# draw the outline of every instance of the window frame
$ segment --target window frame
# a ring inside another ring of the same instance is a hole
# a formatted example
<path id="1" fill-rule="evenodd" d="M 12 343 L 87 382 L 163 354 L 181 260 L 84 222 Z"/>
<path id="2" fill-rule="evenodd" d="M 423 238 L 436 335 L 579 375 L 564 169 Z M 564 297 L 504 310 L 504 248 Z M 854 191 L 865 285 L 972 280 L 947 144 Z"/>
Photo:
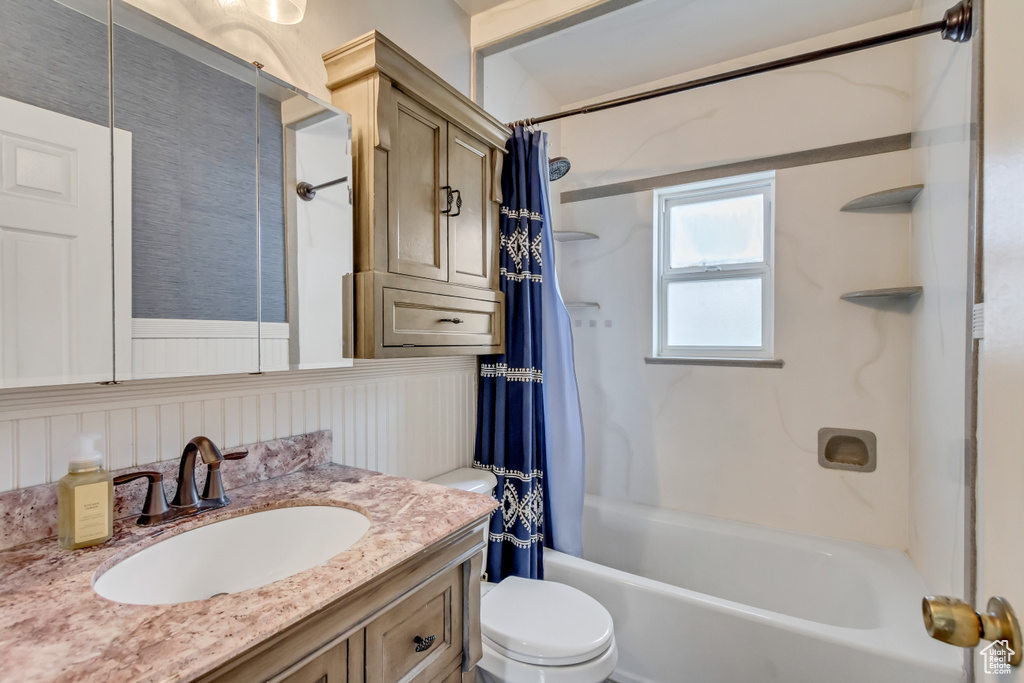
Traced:
<path id="1" fill-rule="evenodd" d="M 775 170 L 656 189 L 654 193 L 655 228 L 654 253 L 654 299 L 653 352 L 656 358 L 706 359 L 713 360 L 774 359 L 774 245 Z M 668 321 L 667 308 L 668 288 L 671 283 L 737 279 L 761 279 L 761 347 L 733 346 L 671 346 L 667 344 Z M 759 195 L 764 198 L 763 243 L 763 261 L 682 268 L 671 268 L 671 249 L 670 211 L 673 206 L 706 202 L 710 200 Z"/>

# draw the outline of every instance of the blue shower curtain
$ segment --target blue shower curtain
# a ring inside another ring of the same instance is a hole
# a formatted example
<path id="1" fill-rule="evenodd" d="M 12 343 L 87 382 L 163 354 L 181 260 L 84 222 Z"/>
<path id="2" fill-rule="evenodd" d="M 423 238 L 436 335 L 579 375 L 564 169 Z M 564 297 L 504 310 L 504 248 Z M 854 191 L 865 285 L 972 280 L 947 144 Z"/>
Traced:
<path id="1" fill-rule="evenodd" d="M 580 534 L 583 488 L 583 453 L 582 430 L 572 356 L 569 320 L 554 277 L 546 135 L 517 127 L 506 145 L 507 154 L 502 173 L 503 202 L 499 214 L 500 281 L 505 297 L 505 329 L 506 353 L 481 358 L 478 421 L 475 467 L 492 471 L 498 479 L 497 492 L 500 506 L 491 519 L 487 574 L 489 579 L 497 582 L 509 575 L 543 579 L 542 545 L 579 555 L 582 548 Z M 552 386 L 547 372 L 557 378 Z M 548 395 L 553 387 L 559 395 Z"/>

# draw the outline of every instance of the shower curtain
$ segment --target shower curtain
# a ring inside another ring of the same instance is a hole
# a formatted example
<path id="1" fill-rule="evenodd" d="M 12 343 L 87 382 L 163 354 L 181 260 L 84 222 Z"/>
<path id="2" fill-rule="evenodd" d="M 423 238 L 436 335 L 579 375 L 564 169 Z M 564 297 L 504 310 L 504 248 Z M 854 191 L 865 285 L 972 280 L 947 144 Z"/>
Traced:
<path id="1" fill-rule="evenodd" d="M 517 127 L 507 143 L 502 178 L 503 201 L 499 214 L 500 284 L 505 296 L 505 329 L 506 353 L 481 358 L 477 440 L 474 466 L 496 474 L 499 506 L 490 521 L 487 575 L 494 582 L 511 575 L 543 579 L 542 545 L 579 555 L 582 549 L 581 526 L 584 483 L 582 423 L 573 364 L 570 322 L 554 276 L 546 134 Z"/>

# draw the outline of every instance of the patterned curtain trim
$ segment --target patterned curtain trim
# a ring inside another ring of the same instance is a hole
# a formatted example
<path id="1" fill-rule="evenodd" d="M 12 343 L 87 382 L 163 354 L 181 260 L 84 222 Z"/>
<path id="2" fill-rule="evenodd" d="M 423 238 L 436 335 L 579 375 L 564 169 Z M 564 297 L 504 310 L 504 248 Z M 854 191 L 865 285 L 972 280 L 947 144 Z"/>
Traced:
<path id="1" fill-rule="evenodd" d="M 529 280 L 535 282 L 542 282 L 543 280 L 542 275 L 530 273 L 529 271 L 521 273 L 509 273 L 506 268 L 502 267 L 500 270 L 500 275 L 514 282 L 522 282 L 525 280 Z"/>
<path id="2" fill-rule="evenodd" d="M 532 483 L 536 485 L 521 497 L 513 481 L 505 481 L 504 491 L 497 511 L 501 511 L 504 530 L 506 534 L 520 523 L 527 532 L 528 538 L 534 542 L 543 540 L 543 533 L 541 529 L 543 524 L 543 489 L 539 480 Z M 519 547 L 527 547 L 531 544 L 522 536 L 515 536 L 523 545 Z M 537 529 L 531 532 L 531 528 Z"/>
<path id="3" fill-rule="evenodd" d="M 489 532 L 490 541 L 500 543 L 506 541 L 522 549 L 528 549 L 535 544 L 544 542 L 544 535 L 540 528 L 543 522 L 543 488 L 540 484 L 544 474 L 539 470 L 534 470 L 529 474 L 494 466 L 485 465 L 479 462 L 473 462 L 474 468 L 493 472 L 497 476 L 508 479 L 515 479 L 536 485 L 522 500 L 511 482 L 506 482 L 499 500 L 499 506 L 491 515 L 501 512 L 504 533 Z M 529 534 L 525 539 L 507 531 L 518 523 L 522 523 L 526 530 L 536 524 L 537 531 Z"/>
<path id="4" fill-rule="evenodd" d="M 529 549 L 534 545 L 539 543 L 543 544 L 544 538 L 543 534 L 539 532 L 530 536 L 528 540 L 522 540 L 512 534 L 507 533 L 499 534 L 491 532 L 489 536 L 490 541 L 500 543 L 506 541 L 519 548 L 524 549 Z"/>
<path id="5" fill-rule="evenodd" d="M 511 470 L 496 466 L 484 464 L 478 461 L 474 461 L 473 468 L 489 471 L 500 477 L 512 478 L 524 481 L 529 481 L 533 479 L 543 479 L 543 473 L 539 470 L 533 470 L 530 474 L 525 474 L 521 471 Z"/>
<path id="6" fill-rule="evenodd" d="M 529 220 L 543 221 L 543 215 L 539 212 L 532 212 L 526 209 L 519 210 L 511 209 L 506 206 L 501 206 L 500 209 L 501 214 L 505 215 L 512 219 L 528 218 Z"/>
<path id="7" fill-rule="evenodd" d="M 529 264 L 531 254 L 538 266 L 542 266 L 542 235 L 538 234 L 531 242 L 528 233 L 529 232 L 518 226 L 511 235 L 501 234 L 500 239 L 500 248 L 508 251 L 509 256 L 515 264 L 516 274 L 531 273 L 523 270 L 524 262 Z M 537 281 L 541 281 L 539 272 L 536 276 L 530 276 Z M 502 268 L 503 273 L 508 269 Z"/>
<path id="8" fill-rule="evenodd" d="M 507 364 L 503 363 L 491 364 L 482 363 L 480 367 L 480 377 L 504 377 L 509 381 L 532 382 L 542 383 L 543 379 L 543 374 L 542 370 L 533 368 L 509 368 Z"/>

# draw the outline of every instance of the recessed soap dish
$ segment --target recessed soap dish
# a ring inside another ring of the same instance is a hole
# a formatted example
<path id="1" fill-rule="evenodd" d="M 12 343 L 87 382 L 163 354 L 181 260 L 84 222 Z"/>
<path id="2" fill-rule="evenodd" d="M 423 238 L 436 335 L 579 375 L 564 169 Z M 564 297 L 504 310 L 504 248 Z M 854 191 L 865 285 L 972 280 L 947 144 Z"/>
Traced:
<path id="1" fill-rule="evenodd" d="M 818 464 L 825 468 L 868 472 L 873 472 L 876 467 L 877 441 L 874 433 L 869 431 L 833 428 L 821 428 L 818 433 Z"/>

